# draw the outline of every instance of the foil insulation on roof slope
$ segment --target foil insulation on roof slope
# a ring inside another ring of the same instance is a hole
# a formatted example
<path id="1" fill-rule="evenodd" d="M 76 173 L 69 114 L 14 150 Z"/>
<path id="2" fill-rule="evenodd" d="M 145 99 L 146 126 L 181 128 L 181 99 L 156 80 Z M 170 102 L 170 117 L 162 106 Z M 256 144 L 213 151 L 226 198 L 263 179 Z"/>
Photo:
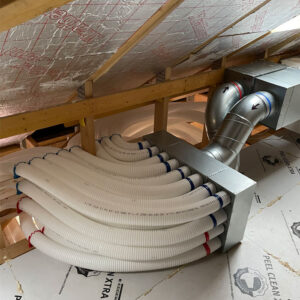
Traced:
<path id="1" fill-rule="evenodd" d="M 290 51 L 292 52 L 293 51 L 298 51 L 299 53 L 300 39 L 300 38 L 298 38 L 284 46 L 274 53 L 275 54 L 279 54 Z"/>
<path id="2" fill-rule="evenodd" d="M 99 95 L 135 87 L 144 82 L 168 66 L 172 66 L 179 58 L 187 54 L 229 25 L 264 1 L 206 1 L 185 1 L 175 10 L 150 34 L 133 49 L 113 68 L 97 82 L 97 94 Z M 300 13 L 300 0 L 273 0 L 225 32 L 221 36 L 210 43 L 190 59 L 173 69 L 173 75 L 177 77 L 184 76 L 200 70 L 202 66 L 206 65 L 238 49 L 292 18 Z"/>
<path id="3" fill-rule="evenodd" d="M 77 0 L 0 34 L 0 68 L 1 72 L 0 97 L 0 117 L 28 110 L 35 110 L 67 101 L 74 90 L 78 87 L 112 55 L 116 52 L 118 48 L 164 4 L 167 0 Z M 203 1 L 186 0 L 177 8 L 159 25 L 118 62 L 112 69 L 95 83 L 95 95 L 102 95 L 139 86 L 167 67 L 172 65 L 181 57 L 185 55 L 265 1 L 259 0 L 207 0 Z M 300 0 L 273 0 L 234 26 L 205 47 L 190 60 L 174 69 L 174 74 L 179 76 L 192 69 L 196 70 L 237 49 L 300 13 Z"/>
<path id="4" fill-rule="evenodd" d="M 298 30 L 294 30 L 278 32 L 273 32 L 271 33 L 267 36 L 251 45 L 245 49 L 241 51 L 240 51 L 238 55 L 241 56 L 247 54 L 258 53 L 262 53 L 267 49 L 272 47 L 280 43 L 290 37 L 299 32 L 299 28 Z M 273 52 L 272 55 L 274 54 Z"/>
<path id="5" fill-rule="evenodd" d="M 180 74 L 180 73 L 193 68 L 195 69 L 200 66 L 210 63 L 237 50 L 272 30 L 296 16 L 300 13 L 300 0 L 288 0 L 284 1 L 280 0 L 272 0 L 254 13 L 250 15 L 229 29 L 211 43 L 209 44 L 189 60 L 179 65 L 175 68 L 175 72 Z M 276 44 L 280 41 L 281 37 L 277 35 L 277 39 L 273 42 Z M 247 54 L 254 54 L 258 53 L 256 48 Z M 289 32 L 285 32 L 286 36 L 290 34 Z M 260 40 L 261 41 L 265 40 L 268 36 Z M 253 45 L 256 45 L 256 41 Z"/>
<path id="6" fill-rule="evenodd" d="M 0 69 L 1 73 L 0 96 L 0 116 L 14 114 L 23 111 L 33 110 L 65 102 L 73 91 L 79 86 L 135 32 L 148 18 L 164 4 L 167 0 L 78 0 L 59 8 L 55 9 L 30 21 L 20 25 L 0 34 Z"/>
<path id="7" fill-rule="evenodd" d="M 202 1 L 186 0 L 177 8 L 159 25 L 113 67 L 110 71 L 97 81 L 96 90 L 96 95 L 102 95 L 139 86 L 165 68 L 172 65 L 182 56 L 187 54 L 204 42 L 263 2 L 254 0 L 249 1 L 237 0 L 208 0 Z"/>

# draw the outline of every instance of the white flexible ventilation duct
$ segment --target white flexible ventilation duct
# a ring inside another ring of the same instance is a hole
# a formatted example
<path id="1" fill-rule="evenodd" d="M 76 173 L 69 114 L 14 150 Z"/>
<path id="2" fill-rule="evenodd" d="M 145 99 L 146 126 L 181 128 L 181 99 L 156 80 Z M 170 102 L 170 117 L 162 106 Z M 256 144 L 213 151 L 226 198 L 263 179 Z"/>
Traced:
<path id="1" fill-rule="evenodd" d="M 155 160 L 145 156 L 145 148 L 158 153 L 158 149 L 146 143 L 127 144 L 118 134 L 110 138 L 103 138 L 101 144 L 114 160 L 106 159 L 105 155 L 95 157 L 76 147 L 66 151 L 59 151 L 33 157 L 29 160 L 17 163 L 10 171 L 16 177 L 20 176 L 21 180 L 16 184 L 17 194 L 25 194 L 21 197 L 13 197 L 1 202 L 0 210 L 16 207 L 21 214 L 21 226 L 30 243 L 43 252 L 59 260 L 82 267 L 96 270 L 125 272 L 159 269 L 175 266 L 196 260 L 218 249 L 222 245 L 218 237 L 224 230 L 223 224 L 226 220 L 226 215 L 222 208 L 230 203 L 229 195 L 222 191 L 217 192 L 213 183 L 202 184 L 202 177 L 198 174 L 190 174 L 190 169 L 184 165 L 179 168 L 178 161 L 171 159 L 164 153 L 163 159 Z M 131 159 L 124 162 L 124 157 Z M 35 219 L 34 224 L 31 217 Z"/>

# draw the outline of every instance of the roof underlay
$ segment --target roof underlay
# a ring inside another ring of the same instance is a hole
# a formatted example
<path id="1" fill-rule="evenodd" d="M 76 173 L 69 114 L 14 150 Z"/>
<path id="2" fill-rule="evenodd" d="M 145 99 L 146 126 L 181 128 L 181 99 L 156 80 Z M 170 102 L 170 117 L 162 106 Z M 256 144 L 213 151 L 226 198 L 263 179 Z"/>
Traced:
<path id="1" fill-rule="evenodd" d="M 273 48 L 275 54 L 297 48 L 300 43 L 300 37 L 277 49 L 273 47 L 300 32 L 296 30 L 280 32 L 270 32 L 276 27 L 300 14 L 300 0 L 205 0 L 201 1 L 197 0 L 174 1 L 168 0 L 76 0 L 58 8 L 53 9 L 31 20 L 0 33 L 0 117 L 27 111 L 36 110 L 66 102 L 87 79 L 94 78 L 94 96 L 100 96 L 140 86 L 168 67 L 172 67 L 172 76 L 179 77 L 198 72 L 202 68 L 227 55 L 251 55 Z M 151 31 L 133 45 L 130 50 L 119 56 L 116 62 L 99 75 L 92 77 L 109 59 L 113 59 L 133 36 L 137 34 L 150 18 L 171 2 L 181 3 L 174 9 Z"/>

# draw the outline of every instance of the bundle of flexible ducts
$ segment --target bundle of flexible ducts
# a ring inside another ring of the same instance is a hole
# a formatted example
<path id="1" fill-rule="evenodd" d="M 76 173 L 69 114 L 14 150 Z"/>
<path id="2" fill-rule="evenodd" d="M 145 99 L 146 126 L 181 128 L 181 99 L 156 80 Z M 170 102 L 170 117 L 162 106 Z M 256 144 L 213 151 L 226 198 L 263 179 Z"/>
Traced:
<path id="1" fill-rule="evenodd" d="M 222 191 L 216 192 L 215 186 L 210 182 L 203 184 L 200 174 L 191 174 L 191 170 L 186 166 L 179 167 L 177 159 L 169 159 L 168 153 L 159 153 L 158 147 L 151 147 L 147 142 L 127 143 L 118 135 L 102 138 L 97 145 L 97 158 L 76 146 L 68 150 L 51 151 L 14 164 L 11 173 L 18 179 L 16 186 L 18 196 L 1 202 L 0 209 L 16 207 L 20 214 L 21 226 L 31 245 L 48 255 L 64 262 L 93 270 L 127 272 L 160 269 L 184 264 L 202 258 L 220 247 L 221 243 L 218 237 L 224 230 L 223 224 L 226 220 L 226 214 L 222 208 L 230 203 L 229 195 Z"/>

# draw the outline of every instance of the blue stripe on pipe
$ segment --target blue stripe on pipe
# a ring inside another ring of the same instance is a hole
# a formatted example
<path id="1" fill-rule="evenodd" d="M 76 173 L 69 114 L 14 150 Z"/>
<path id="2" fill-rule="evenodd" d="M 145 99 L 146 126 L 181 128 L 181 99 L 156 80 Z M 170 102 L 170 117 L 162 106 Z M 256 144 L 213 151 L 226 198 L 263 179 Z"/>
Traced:
<path id="1" fill-rule="evenodd" d="M 67 151 L 67 152 L 69 151 L 65 149 L 61 149 L 59 150 L 54 154 L 58 155 L 61 151 Z"/>
<path id="2" fill-rule="evenodd" d="M 161 154 L 157 154 L 157 155 L 160 160 L 160 162 L 164 162 L 164 159 L 162 155 Z"/>
<path id="3" fill-rule="evenodd" d="M 68 151 L 71 152 L 72 149 L 76 147 L 80 148 L 81 150 L 81 146 L 77 145 L 73 145 L 75 146 L 70 147 Z M 101 139 L 102 139 L 102 138 L 101 137 Z M 100 141 L 100 143 L 101 143 L 101 142 Z"/>
<path id="4" fill-rule="evenodd" d="M 19 195 L 23 193 L 19 190 L 19 183 L 21 182 L 17 182 L 16 185 L 16 194 Z"/>
<path id="5" fill-rule="evenodd" d="M 214 227 L 218 226 L 217 225 L 217 221 L 214 215 L 212 214 L 211 214 L 208 216 L 212 219 Z"/>
<path id="6" fill-rule="evenodd" d="M 18 163 L 14 165 L 13 170 L 13 178 L 16 179 L 20 177 L 20 176 L 16 174 L 16 168 L 19 164 L 23 163 L 27 164 L 26 163 L 25 161 L 20 161 L 22 162 L 18 162 Z"/>
<path id="7" fill-rule="evenodd" d="M 203 187 L 207 190 L 210 196 L 212 196 L 213 195 L 211 190 L 206 184 L 202 184 L 204 185 L 200 185 Z"/>
<path id="8" fill-rule="evenodd" d="M 191 189 L 191 191 L 195 189 L 195 186 L 192 180 L 188 177 L 185 179 L 190 183 Z"/>
<path id="9" fill-rule="evenodd" d="M 181 175 L 182 179 L 186 178 L 185 177 L 185 175 L 183 171 L 179 168 L 177 169 Z"/>
<path id="10" fill-rule="evenodd" d="M 223 206 L 223 200 L 219 195 L 215 194 L 214 193 L 213 197 L 217 198 L 220 204 L 220 208 L 224 207 Z"/>
<path id="11" fill-rule="evenodd" d="M 37 158 L 42 159 L 44 158 L 40 157 L 35 157 L 31 158 L 28 162 L 29 166 L 34 159 L 39 159 Z"/>
<path id="12" fill-rule="evenodd" d="M 167 162 L 163 162 L 163 164 L 165 164 L 167 172 L 170 172 L 171 171 L 171 167 L 169 163 Z"/>
<path id="13" fill-rule="evenodd" d="M 49 152 L 45 153 L 45 155 L 43 155 L 42 159 L 45 159 L 46 156 L 52 154 L 52 155 L 56 155 L 57 154 L 52 152 Z"/>
<path id="14" fill-rule="evenodd" d="M 267 101 L 269 106 L 269 112 L 268 117 L 270 114 L 272 109 L 272 105 L 271 102 L 267 96 L 260 92 L 256 92 L 256 94 L 263 96 Z"/>
<path id="15" fill-rule="evenodd" d="M 140 142 L 138 142 L 139 149 L 142 150 L 143 148 L 143 144 Z"/>
<path id="16" fill-rule="evenodd" d="M 149 157 L 152 157 L 152 150 L 149 148 L 145 148 L 147 149 L 149 153 Z"/>

